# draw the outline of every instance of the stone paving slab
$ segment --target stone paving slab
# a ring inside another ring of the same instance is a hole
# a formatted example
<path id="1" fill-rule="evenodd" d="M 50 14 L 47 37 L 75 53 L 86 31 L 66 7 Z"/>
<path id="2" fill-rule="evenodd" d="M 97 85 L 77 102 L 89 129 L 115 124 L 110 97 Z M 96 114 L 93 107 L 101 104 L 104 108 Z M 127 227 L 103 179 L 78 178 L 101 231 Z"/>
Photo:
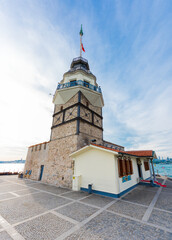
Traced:
<path id="1" fill-rule="evenodd" d="M 0 194 L 0 200 L 2 200 L 15 197 L 13 194 L 9 193 L 3 193 L 5 194 Z"/>
<path id="2" fill-rule="evenodd" d="M 48 210 L 58 207 L 70 202 L 71 201 L 51 194 L 41 192 L 41 193 L 30 195 L 25 196 L 18 198 L 0 202 L 0 213 L 4 219 L 5 218 L 9 223 L 13 224 L 24 220 L 37 215 L 43 213 Z"/>
<path id="3" fill-rule="evenodd" d="M 7 185 L 4 185 L 0 186 L 0 193 L 5 193 L 14 191 L 23 189 L 27 189 L 25 188 L 27 187 L 15 184 L 11 184 Z"/>
<path id="4" fill-rule="evenodd" d="M 157 181 L 160 183 L 161 183 L 165 180 L 162 178 L 161 178 L 156 177 Z"/>
<path id="5" fill-rule="evenodd" d="M 163 187 L 162 190 L 162 192 L 172 194 L 172 189 L 165 187 Z"/>
<path id="6" fill-rule="evenodd" d="M 167 185 L 167 188 L 170 188 L 172 192 L 172 181 L 171 180 L 167 180 L 165 184 Z"/>
<path id="7" fill-rule="evenodd" d="M 13 240 L 10 236 L 6 231 L 2 231 L 1 233 L 0 231 L 0 240 Z"/>
<path id="8" fill-rule="evenodd" d="M 172 229 L 172 213 L 169 213 L 157 210 L 157 208 L 155 211 L 155 208 L 152 212 L 152 213 L 148 221 L 149 222 L 157 225 L 161 225 L 167 228 Z"/>
<path id="9" fill-rule="evenodd" d="M 91 194 L 90 197 L 84 198 L 86 199 L 81 200 L 81 202 L 93 205 L 99 207 L 103 207 L 112 201 L 114 201 L 114 199 L 112 198 L 105 197 L 97 195 Z"/>
<path id="10" fill-rule="evenodd" d="M 65 220 L 58 217 L 51 213 L 49 213 L 42 216 L 41 216 L 29 221 L 16 226 L 15 229 L 27 240 L 53 240 L 74 226 L 75 225 Z"/>
<path id="11" fill-rule="evenodd" d="M 156 193 L 157 192 L 153 192 L 144 190 L 145 191 L 138 189 L 134 189 L 134 190 L 130 192 L 124 197 L 122 197 L 122 199 L 127 200 L 133 202 L 139 203 L 147 206 L 150 204 Z"/>
<path id="12" fill-rule="evenodd" d="M 119 240 L 117 239 L 124 240 L 151 240 L 168 240 L 172 239 L 172 233 L 168 233 L 150 226 L 139 223 L 129 219 L 123 218 L 125 217 L 118 216 L 112 213 L 106 212 L 104 212 L 99 215 L 86 224 L 85 226 L 81 228 L 77 231 L 69 236 L 70 237 L 65 238 L 65 240 L 77 240 L 75 239 L 84 240 Z"/>
<path id="13" fill-rule="evenodd" d="M 36 189 L 29 188 L 27 189 L 22 190 L 13 192 L 21 196 L 28 194 L 37 193 L 35 192 L 39 193 L 40 191 Z"/>
<path id="14" fill-rule="evenodd" d="M 25 180 L 21 179 L 21 180 L 14 181 L 14 183 L 23 185 L 27 185 L 31 186 L 35 184 L 35 182 L 33 181 Z"/>
<path id="15" fill-rule="evenodd" d="M 89 194 L 85 192 L 80 191 L 82 192 L 73 191 L 75 192 L 64 193 L 62 196 L 64 196 L 70 198 L 74 200 L 78 200 L 84 197 L 89 196 Z"/>
<path id="16" fill-rule="evenodd" d="M 133 217 L 134 218 L 139 219 L 141 220 L 144 214 L 147 209 L 146 205 L 145 207 L 144 207 L 134 204 L 122 201 L 118 201 L 114 203 L 112 203 L 114 204 L 110 206 L 107 210 L 108 210 L 118 213 Z"/>
<path id="17" fill-rule="evenodd" d="M 144 191 L 146 190 L 149 191 L 157 192 L 159 188 L 160 187 L 155 187 L 144 185 L 139 185 L 138 184 L 137 189 Z"/>
<path id="18" fill-rule="evenodd" d="M 37 189 L 45 191 L 56 194 L 61 194 L 66 192 L 71 191 L 71 190 L 63 188 L 61 188 L 54 186 L 42 183 L 37 183 L 32 186 L 32 187 Z"/>
<path id="19" fill-rule="evenodd" d="M 156 208 L 165 209 L 163 210 L 171 211 L 172 213 L 172 194 L 168 194 L 167 192 L 161 192 L 159 197 L 155 205 Z"/>
<path id="20" fill-rule="evenodd" d="M 73 203 L 67 206 L 61 208 L 55 211 L 57 212 L 73 219 L 80 222 L 84 220 L 96 212 L 99 209 L 92 207 L 88 206 L 77 202 L 78 203 Z"/>

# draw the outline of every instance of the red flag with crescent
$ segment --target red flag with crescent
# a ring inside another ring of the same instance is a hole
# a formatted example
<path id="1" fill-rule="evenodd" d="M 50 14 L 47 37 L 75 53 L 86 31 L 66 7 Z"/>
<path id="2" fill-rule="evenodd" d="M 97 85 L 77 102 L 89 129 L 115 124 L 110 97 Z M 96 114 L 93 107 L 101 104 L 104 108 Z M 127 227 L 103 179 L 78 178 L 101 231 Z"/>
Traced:
<path id="1" fill-rule="evenodd" d="M 85 50 L 83 46 L 83 44 L 81 44 L 83 52 L 84 51 L 85 53 Z"/>

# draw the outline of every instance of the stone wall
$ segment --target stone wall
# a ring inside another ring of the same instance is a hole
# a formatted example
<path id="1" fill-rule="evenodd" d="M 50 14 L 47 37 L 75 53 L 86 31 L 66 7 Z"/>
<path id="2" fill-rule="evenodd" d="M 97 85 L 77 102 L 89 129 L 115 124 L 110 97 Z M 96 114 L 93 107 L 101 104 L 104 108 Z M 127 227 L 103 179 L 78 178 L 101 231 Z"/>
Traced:
<path id="1" fill-rule="evenodd" d="M 66 137 L 63 138 L 50 141 L 49 146 L 49 150 L 48 157 L 45 163 L 45 165 L 43 179 L 44 182 L 52 183 L 58 186 L 70 188 L 72 187 L 73 166 L 73 164 L 72 160 L 69 155 L 73 152 L 77 150 L 78 135 L 74 135 Z"/>
<path id="2" fill-rule="evenodd" d="M 39 180 L 40 175 L 41 165 L 45 165 L 45 162 L 48 157 L 49 146 L 49 142 L 41 144 L 40 144 L 29 147 L 28 150 L 24 171 L 25 174 L 26 170 L 32 170 L 32 172 L 30 176 L 30 179 L 37 180 Z"/>
<path id="3" fill-rule="evenodd" d="M 44 165 L 44 169 L 42 179 L 42 181 L 53 184 L 63 187 L 72 188 L 73 164 L 70 154 L 83 147 L 89 144 L 92 139 L 96 139 L 98 144 L 103 142 L 103 130 L 81 120 L 79 123 L 79 135 L 77 135 L 77 120 L 70 121 L 77 116 L 78 107 L 74 107 L 66 110 L 63 118 L 63 110 L 72 105 L 78 102 L 78 93 L 70 99 L 66 104 L 60 105 L 55 105 L 54 113 L 60 112 L 53 117 L 53 126 L 54 126 L 51 130 L 51 137 L 50 141 L 47 145 L 46 149 L 43 148 L 43 145 L 40 150 L 40 145 L 32 146 L 29 148 L 25 166 L 25 170 L 32 170 L 32 173 L 30 177 L 32 179 L 38 180 L 40 175 L 40 171 L 41 165 Z M 81 102 L 89 109 L 81 107 L 82 118 L 92 123 L 92 118 L 93 117 L 89 118 L 90 110 L 91 109 L 101 116 L 102 113 L 101 108 L 91 105 L 87 99 L 81 93 Z M 96 117 L 98 117 L 100 122 L 99 121 L 100 128 L 102 125 L 101 118 L 95 114 L 94 114 L 96 122 Z M 64 123 L 63 124 L 63 119 L 70 122 Z"/>

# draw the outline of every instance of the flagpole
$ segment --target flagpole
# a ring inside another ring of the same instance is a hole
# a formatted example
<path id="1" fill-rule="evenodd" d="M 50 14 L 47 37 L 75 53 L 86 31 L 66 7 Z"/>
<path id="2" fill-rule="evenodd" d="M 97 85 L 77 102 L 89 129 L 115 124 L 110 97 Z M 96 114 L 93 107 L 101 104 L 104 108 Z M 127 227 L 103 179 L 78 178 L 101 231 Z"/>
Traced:
<path id="1" fill-rule="evenodd" d="M 80 35 L 80 57 L 82 57 L 82 35 Z"/>
<path id="2" fill-rule="evenodd" d="M 82 38 L 83 34 L 82 25 L 81 23 L 81 29 L 79 33 L 80 35 L 80 57 L 82 57 Z"/>

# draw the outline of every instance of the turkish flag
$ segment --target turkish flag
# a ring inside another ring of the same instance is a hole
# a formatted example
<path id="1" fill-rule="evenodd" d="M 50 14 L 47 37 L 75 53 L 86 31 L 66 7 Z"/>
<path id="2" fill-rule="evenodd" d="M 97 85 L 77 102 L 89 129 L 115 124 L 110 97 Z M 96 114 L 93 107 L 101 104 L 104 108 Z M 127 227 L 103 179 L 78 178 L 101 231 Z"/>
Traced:
<path id="1" fill-rule="evenodd" d="M 81 44 L 83 52 L 84 51 L 85 53 L 85 50 L 83 46 L 83 44 Z"/>

